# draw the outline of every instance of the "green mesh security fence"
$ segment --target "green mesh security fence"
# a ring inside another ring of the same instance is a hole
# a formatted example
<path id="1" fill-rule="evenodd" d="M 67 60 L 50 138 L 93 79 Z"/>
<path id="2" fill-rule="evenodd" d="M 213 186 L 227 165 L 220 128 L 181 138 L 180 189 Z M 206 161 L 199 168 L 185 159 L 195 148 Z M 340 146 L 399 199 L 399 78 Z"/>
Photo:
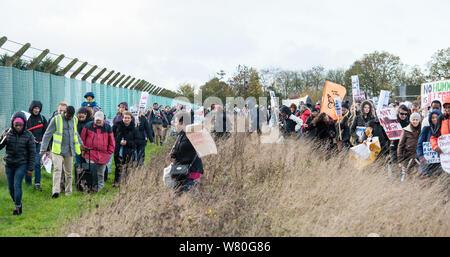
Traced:
<path id="1" fill-rule="evenodd" d="M 15 68 L 0 66 L 0 127 L 1 131 L 10 126 L 10 118 L 15 111 L 27 111 L 32 100 L 40 100 L 43 104 L 42 114 L 48 119 L 56 109 L 58 103 L 63 101 L 77 109 L 79 108 L 84 100 L 84 93 L 91 91 L 95 94 L 95 99 L 109 119 L 113 119 L 116 114 L 118 104 L 121 102 L 127 102 L 130 106 L 135 105 L 139 106 L 141 91 L 132 90 L 94 83 L 94 84 L 87 82 L 30 70 L 28 71 L 19 70 Z M 149 106 L 156 102 L 160 105 L 167 105 L 172 106 L 178 103 L 183 104 L 188 104 L 188 103 L 160 96 L 149 95 L 147 105 Z"/>

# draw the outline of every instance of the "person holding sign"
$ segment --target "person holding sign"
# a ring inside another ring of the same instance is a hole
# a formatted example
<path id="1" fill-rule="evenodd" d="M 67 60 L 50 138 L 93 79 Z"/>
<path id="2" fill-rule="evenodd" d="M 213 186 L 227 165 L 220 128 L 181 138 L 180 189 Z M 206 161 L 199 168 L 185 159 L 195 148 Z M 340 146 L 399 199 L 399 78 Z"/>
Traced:
<path id="1" fill-rule="evenodd" d="M 366 127 L 369 121 L 374 119 L 374 117 L 372 113 L 373 106 L 371 102 L 367 100 L 361 104 L 361 110 L 359 115 L 356 115 L 354 119 L 350 128 L 351 136 L 357 144 L 362 143 L 363 139 L 357 135 L 357 127 Z"/>
<path id="2" fill-rule="evenodd" d="M 170 153 L 170 157 L 174 159 L 173 164 L 176 165 L 189 165 L 189 174 L 185 177 L 177 177 L 175 180 L 175 184 L 174 188 L 179 192 L 185 192 L 190 190 L 196 186 L 195 180 L 200 178 L 204 172 L 203 165 L 202 161 L 186 134 L 186 126 L 184 123 L 184 118 L 190 117 L 187 115 L 177 115 L 178 122 L 176 125 L 177 136 L 173 147 Z"/>
<path id="3" fill-rule="evenodd" d="M 408 164 L 411 159 L 417 159 L 417 154 L 416 150 L 419 137 L 420 133 L 420 129 L 421 117 L 419 113 L 413 113 L 410 118 L 410 123 L 407 127 L 403 128 L 403 131 L 400 138 L 397 151 L 398 162 L 400 168 L 405 167 L 403 168 L 408 168 Z M 416 162 L 412 161 L 410 166 L 409 164 L 409 169 L 411 169 L 415 166 Z"/>
<path id="4" fill-rule="evenodd" d="M 431 146 L 432 144 L 432 149 L 440 154 L 444 153 L 443 152 L 438 145 L 438 138 L 443 135 L 450 134 L 450 118 L 449 120 L 450 114 L 450 95 L 448 95 L 444 97 L 443 101 L 443 105 L 445 113 L 438 118 L 436 130 L 430 138 Z"/>
<path id="5" fill-rule="evenodd" d="M 409 110 L 407 106 L 403 104 L 401 105 L 400 105 L 397 111 L 397 120 L 400 124 L 402 128 L 404 128 L 409 125 Z M 397 151 L 399 142 L 399 140 L 391 140 L 390 147 L 390 163 L 395 165 L 398 161 Z"/>
<path id="6" fill-rule="evenodd" d="M 350 115 L 349 108 L 349 103 L 347 100 L 342 106 L 342 118 L 340 118 L 336 124 L 336 131 L 338 131 L 338 137 L 337 135 L 338 142 L 342 142 L 342 147 L 346 148 L 350 148 L 351 147 L 350 138 L 350 128 L 348 125 L 348 120 Z"/>
<path id="7" fill-rule="evenodd" d="M 0 141 L 0 150 L 6 147 L 5 157 L 4 155 L 5 170 L 9 192 L 15 206 L 15 210 L 13 211 L 13 215 L 22 215 L 22 183 L 26 174 L 31 175 L 35 165 L 36 149 L 35 139 L 32 133 L 26 130 L 25 127 L 26 118 L 24 112 L 16 112 L 13 116 L 11 122 L 11 128 L 5 131 L 2 135 Z"/>
<path id="8" fill-rule="evenodd" d="M 366 131 L 371 131 L 372 136 L 374 137 L 378 137 L 380 144 L 381 149 L 377 156 L 377 159 L 387 156 L 389 149 L 389 139 L 387 135 L 380 122 L 379 118 L 376 115 L 375 118 L 371 120 L 367 123 L 367 127 Z M 367 133 L 364 133 L 362 138 L 363 140 L 364 141 L 368 139 L 368 137 Z"/>
<path id="9" fill-rule="evenodd" d="M 418 158 L 420 161 L 419 169 L 422 176 L 434 173 L 434 172 L 439 171 L 440 167 L 440 163 L 427 163 L 424 152 L 424 143 L 429 143 L 432 135 L 436 132 L 437 126 L 437 122 L 440 115 L 442 114 L 440 110 L 434 110 L 429 114 L 428 121 L 430 125 L 423 127 L 423 128 L 419 136 L 419 140 L 418 141 L 416 150 Z"/>

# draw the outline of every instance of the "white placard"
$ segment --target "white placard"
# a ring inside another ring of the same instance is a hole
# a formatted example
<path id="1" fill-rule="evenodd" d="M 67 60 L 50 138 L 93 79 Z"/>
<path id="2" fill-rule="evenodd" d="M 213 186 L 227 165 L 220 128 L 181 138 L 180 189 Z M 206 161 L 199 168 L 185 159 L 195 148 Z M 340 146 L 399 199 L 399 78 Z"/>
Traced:
<path id="1" fill-rule="evenodd" d="M 51 160 L 47 155 L 48 154 L 44 154 L 42 157 L 42 162 L 46 172 L 50 174 L 51 174 L 52 165 L 52 161 Z"/>
<path id="2" fill-rule="evenodd" d="M 378 100 L 377 108 L 376 109 L 378 113 L 381 110 L 388 108 L 389 102 L 390 92 L 385 90 L 381 90 L 380 92 L 380 96 Z"/>
<path id="3" fill-rule="evenodd" d="M 447 135 L 443 135 L 438 138 L 438 145 L 441 150 L 444 153 L 440 154 L 441 165 L 444 171 L 450 174 L 450 134 L 445 134 Z"/>
<path id="4" fill-rule="evenodd" d="M 200 124 L 192 124 L 186 126 L 186 135 L 189 140 L 197 152 L 200 158 L 207 155 L 213 154 L 217 154 L 217 148 L 215 143 L 209 132 Z"/>
<path id="5" fill-rule="evenodd" d="M 335 106 L 336 112 L 336 116 L 340 117 L 341 115 L 342 117 L 342 105 L 341 98 L 339 97 L 335 98 L 334 99 Z"/>
<path id="6" fill-rule="evenodd" d="M 142 92 L 141 95 L 139 106 L 140 111 L 144 112 L 146 108 L 148 99 L 148 94 L 149 96 L 148 92 Z"/>
<path id="7" fill-rule="evenodd" d="M 433 151 L 431 147 L 431 143 L 429 142 L 423 142 L 423 153 L 426 160 L 428 164 L 433 163 L 439 163 L 440 161 L 439 155 L 437 152 Z"/>

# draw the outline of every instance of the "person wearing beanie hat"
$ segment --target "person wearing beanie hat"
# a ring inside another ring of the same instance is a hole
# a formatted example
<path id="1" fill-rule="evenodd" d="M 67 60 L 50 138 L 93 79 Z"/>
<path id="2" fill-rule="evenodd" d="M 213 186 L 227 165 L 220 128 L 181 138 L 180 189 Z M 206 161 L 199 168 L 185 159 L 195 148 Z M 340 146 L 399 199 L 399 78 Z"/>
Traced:
<path id="1" fill-rule="evenodd" d="M 3 159 L 5 164 L 5 171 L 7 180 L 8 190 L 16 208 L 13 211 L 13 215 L 21 215 L 22 211 L 22 185 L 25 175 L 31 176 L 35 166 L 36 150 L 35 139 L 32 133 L 26 129 L 25 123 L 26 119 L 24 112 L 16 112 L 11 119 L 11 128 L 3 132 L 3 133 L 0 139 L 0 150 L 6 147 L 5 155 Z"/>
<path id="2" fill-rule="evenodd" d="M 419 113 L 413 113 L 410 117 L 410 123 L 408 126 L 404 127 L 400 138 L 397 150 L 397 156 L 400 169 L 403 167 L 408 169 L 410 172 L 412 168 L 416 166 L 416 161 L 413 160 L 417 158 L 417 151 L 416 151 L 420 133 L 421 129 L 421 121 L 422 119 Z"/>
<path id="3" fill-rule="evenodd" d="M 122 121 L 122 114 L 127 111 L 128 111 L 128 103 L 126 102 L 121 102 L 118 106 L 118 111 L 114 119 L 113 120 L 113 125 L 114 125 L 119 122 Z M 135 122 L 134 117 L 132 117 L 132 121 Z"/>
<path id="4" fill-rule="evenodd" d="M 91 107 L 96 107 L 98 105 L 96 101 L 95 102 L 95 97 L 93 93 L 94 92 L 87 92 L 84 96 L 85 100 L 86 99 L 82 104 L 81 106 L 84 107 L 88 104 L 91 104 Z"/>
<path id="5" fill-rule="evenodd" d="M 86 125 L 81 134 L 81 139 L 85 142 L 85 146 L 90 149 L 90 153 L 84 152 L 83 156 L 85 160 L 96 165 L 97 171 L 97 184 L 93 186 L 93 191 L 101 191 L 104 185 L 104 178 L 106 167 L 111 158 L 115 148 L 115 141 L 112 129 L 110 125 L 104 122 L 105 114 L 101 111 L 97 111 L 94 116 L 94 121 Z"/>

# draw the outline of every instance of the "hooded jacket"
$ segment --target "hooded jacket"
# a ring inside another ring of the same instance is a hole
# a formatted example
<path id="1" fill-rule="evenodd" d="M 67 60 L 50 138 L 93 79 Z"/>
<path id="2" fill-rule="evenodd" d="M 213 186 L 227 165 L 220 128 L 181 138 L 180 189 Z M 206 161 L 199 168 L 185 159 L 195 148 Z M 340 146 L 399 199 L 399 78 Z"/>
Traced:
<path id="1" fill-rule="evenodd" d="M 0 150 L 6 147 L 4 158 L 3 158 L 7 167 L 17 167 L 21 165 L 26 164 L 27 166 L 27 170 L 30 171 L 34 170 L 36 154 L 36 148 L 35 139 L 33 135 L 30 131 L 27 131 L 25 126 L 21 133 L 16 132 L 16 131 L 13 127 L 13 120 L 17 118 L 21 118 L 24 122 L 24 126 L 25 125 L 26 117 L 23 112 L 15 112 L 11 120 L 11 127 L 10 131 L 6 136 L 7 138 L 3 141 L 3 137 L 0 139 L 0 143 L 2 140 L 3 142 L 0 146 Z"/>
<path id="2" fill-rule="evenodd" d="M 283 136 L 285 137 L 291 135 L 291 133 L 294 133 L 295 131 L 296 122 L 289 118 L 291 115 L 292 114 L 289 108 L 288 107 L 283 105 L 280 109 L 280 111 L 286 113 L 286 118 L 284 118 L 281 114 L 280 116 L 283 126 Z"/>
<path id="3" fill-rule="evenodd" d="M 367 127 L 371 127 L 372 129 L 372 134 L 374 137 L 378 137 L 380 144 L 381 149 L 380 153 L 387 153 L 389 148 L 389 139 L 378 119 L 372 119 L 374 120 L 370 120 L 367 124 Z M 362 139 L 365 140 L 367 139 L 367 134 L 366 136 L 365 132 Z M 381 156 L 381 155 L 382 154 L 378 155 Z"/>
<path id="4" fill-rule="evenodd" d="M 410 123 L 407 127 L 403 128 L 403 131 L 398 144 L 397 152 L 398 162 L 408 162 L 411 158 L 415 158 L 418 156 L 417 155 L 416 151 L 420 133 L 420 127 L 421 129 L 420 123 L 415 129 Z"/>
<path id="5" fill-rule="evenodd" d="M 36 142 L 41 142 L 48 125 L 46 118 L 41 114 L 42 110 L 42 103 L 39 101 L 33 100 L 35 101 L 32 101 L 29 107 L 29 112 L 31 115 L 28 119 L 26 123 L 26 127 L 27 129 L 34 128 L 34 127 L 42 125 L 42 127 L 36 128 L 29 131 L 34 135 Z M 40 110 L 38 115 L 34 115 L 33 110 L 36 106 L 40 108 Z"/>
<path id="6" fill-rule="evenodd" d="M 82 131 L 81 136 L 83 143 L 86 147 L 90 149 L 90 153 L 86 151 L 83 156 L 86 160 L 90 160 L 95 163 L 102 164 L 107 164 L 115 150 L 115 141 L 114 136 L 112 132 L 112 128 L 104 122 L 102 126 L 98 126 L 93 122 L 88 122 Z"/>
<path id="7" fill-rule="evenodd" d="M 121 122 L 116 123 L 113 127 L 115 142 L 115 150 L 114 154 L 115 156 L 119 156 L 119 151 L 122 146 L 120 143 L 122 139 L 126 140 L 126 144 L 123 148 L 123 156 L 134 156 L 134 154 L 136 150 L 136 139 L 138 138 L 137 131 L 134 121 L 131 121 L 131 122 L 127 127 L 122 120 Z"/>
<path id="8" fill-rule="evenodd" d="M 435 110 L 430 113 L 428 117 L 428 121 L 430 125 L 428 126 L 423 127 L 423 128 L 419 136 L 419 140 L 418 141 L 416 150 L 417 154 L 417 156 L 419 159 L 424 156 L 423 147 L 423 143 L 426 142 L 430 142 L 430 139 L 433 134 L 437 132 L 437 124 L 433 125 L 431 121 L 431 118 L 433 114 L 437 114 L 439 118 L 442 114 L 440 110 Z"/>
<path id="9" fill-rule="evenodd" d="M 113 124 L 115 124 L 121 121 L 122 121 L 122 115 L 119 111 L 113 120 Z M 125 106 L 125 110 L 128 111 L 128 103 L 126 102 L 122 102 L 118 105 L 120 106 L 121 104 Z M 134 117 L 132 117 L 133 122 L 134 121 Z"/>

